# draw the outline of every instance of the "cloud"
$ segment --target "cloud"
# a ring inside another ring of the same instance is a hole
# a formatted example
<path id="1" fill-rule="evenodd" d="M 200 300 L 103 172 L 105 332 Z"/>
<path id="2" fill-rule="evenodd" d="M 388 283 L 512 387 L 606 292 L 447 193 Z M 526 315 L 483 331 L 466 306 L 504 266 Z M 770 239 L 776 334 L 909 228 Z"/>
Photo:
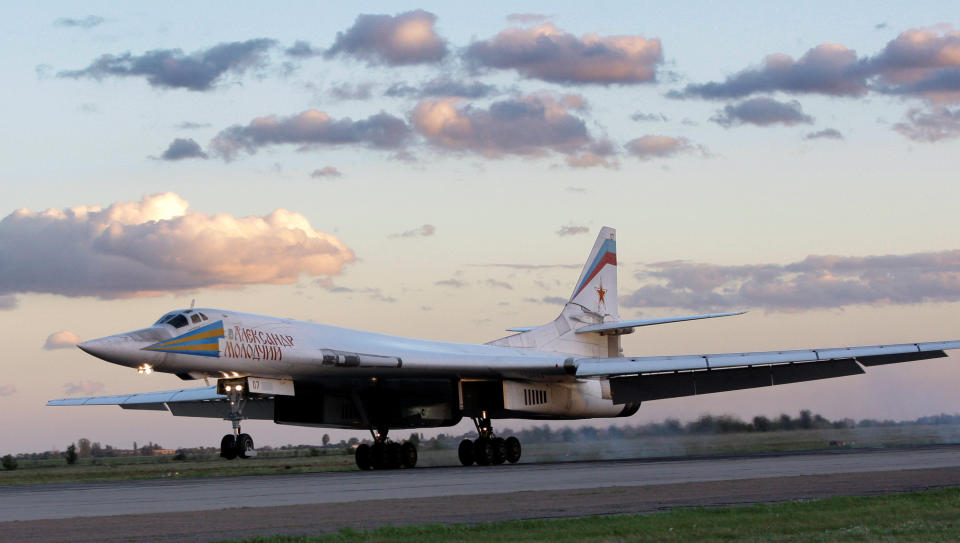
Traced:
<path id="1" fill-rule="evenodd" d="M 562 305 L 566 304 L 569 300 L 568 299 L 556 296 L 546 296 L 541 298 L 525 298 L 524 301 L 535 303 L 540 303 L 554 305 Z"/>
<path id="2" fill-rule="evenodd" d="M 451 278 L 452 279 L 441 280 L 434 283 L 437 286 L 441 286 L 457 288 L 463 288 L 468 286 L 468 283 L 459 279 Z"/>
<path id="3" fill-rule="evenodd" d="M 508 290 L 513 290 L 512 285 L 506 282 L 497 280 L 491 278 L 479 283 L 493 288 L 500 288 Z"/>
<path id="4" fill-rule="evenodd" d="M 226 73 L 241 74 L 250 68 L 265 63 L 265 52 L 275 44 L 274 40 L 261 38 L 238 42 L 224 43 L 186 55 L 179 49 L 155 50 L 136 56 L 128 52 L 118 56 L 102 55 L 84 69 L 58 72 L 57 77 L 74 78 L 93 78 L 99 80 L 108 77 L 145 77 L 151 86 L 159 88 L 182 88 L 194 91 L 206 91 L 212 89 Z"/>
<path id="5" fill-rule="evenodd" d="M 76 18 L 62 17 L 55 20 L 53 24 L 56 26 L 70 28 L 81 28 L 86 29 L 93 28 L 101 24 L 106 20 L 102 17 L 93 15 L 89 15 L 83 18 Z"/>
<path id="6" fill-rule="evenodd" d="M 798 61 L 787 55 L 775 54 L 767 56 L 760 66 L 745 69 L 728 77 L 724 81 L 688 85 L 681 91 L 672 91 L 668 96 L 679 98 L 697 97 L 711 99 L 741 98 L 758 93 L 782 92 L 796 94 L 823 94 L 835 96 L 859 97 L 871 92 L 918 97 L 937 103 L 960 101 L 960 32 L 938 28 L 927 29 L 909 29 L 887 43 L 881 51 L 872 56 L 858 57 L 856 52 L 838 44 L 824 43 L 808 50 Z"/>
<path id="7" fill-rule="evenodd" d="M 283 144 L 298 144 L 303 151 L 317 146 L 357 145 L 380 149 L 398 149 L 406 143 L 410 135 L 410 129 L 403 120 L 383 112 L 371 116 L 362 120 L 354 121 L 349 118 L 335 120 L 322 111 L 311 109 L 290 117 L 266 116 L 253 119 L 247 126 L 235 125 L 221 131 L 212 141 L 209 147 L 215 155 L 227 160 L 232 160 L 240 150 L 253 154 L 262 147 Z"/>
<path id="8" fill-rule="evenodd" d="M 435 148 L 452 152 L 471 152 L 490 158 L 501 158 L 506 155 L 543 156 L 555 152 L 574 157 L 590 154 L 601 156 L 612 152 L 612 146 L 594 139 L 589 133 L 585 121 L 570 112 L 583 108 L 585 102 L 578 95 L 562 95 L 532 94 L 495 102 L 487 108 L 476 107 L 454 98 L 427 99 L 420 102 L 411 113 L 412 124 Z"/>
<path id="9" fill-rule="evenodd" d="M 639 122 L 661 121 L 665 122 L 669 120 L 668 117 L 661 113 L 644 113 L 638 111 L 631 115 L 630 119 Z"/>
<path id="10" fill-rule="evenodd" d="M 289 56 L 296 57 L 308 57 L 323 55 L 323 50 L 312 47 L 308 41 L 298 40 L 291 46 L 284 50 L 284 53 Z"/>
<path id="11" fill-rule="evenodd" d="M 175 161 L 190 158 L 200 158 L 205 159 L 209 157 L 202 149 L 198 143 L 192 139 L 188 138 L 176 138 L 160 156 L 160 160 Z"/>
<path id="12" fill-rule="evenodd" d="M 105 385 L 101 382 L 85 380 L 72 383 L 67 383 L 63 384 L 65 395 L 92 395 L 101 392 L 105 389 Z"/>
<path id="13" fill-rule="evenodd" d="M 316 169 L 311 173 L 310 177 L 315 178 L 332 178 L 341 177 L 343 174 L 336 167 L 332 166 L 326 166 L 320 169 Z"/>
<path id="14" fill-rule="evenodd" d="M 809 133 L 804 136 L 804 140 L 825 139 L 833 139 L 840 140 L 845 139 L 841 132 L 833 128 L 826 128 L 819 131 Z"/>
<path id="15" fill-rule="evenodd" d="M 569 225 L 563 226 L 555 233 L 560 237 L 567 236 L 589 233 L 589 228 L 586 226 L 580 226 Z"/>
<path id="16" fill-rule="evenodd" d="M 388 236 L 390 238 L 401 238 L 424 237 L 434 236 L 436 229 L 434 225 L 429 224 L 425 224 L 417 228 Z"/>
<path id="17" fill-rule="evenodd" d="M 762 308 L 773 311 L 796 311 L 832 308 L 860 304 L 906 304 L 930 302 L 951 302 L 960 300 L 960 249 L 933 253 L 856 257 L 828 256 L 810 256 L 801 261 L 785 265 L 768 264 L 728 266 L 682 261 L 665 262 L 648 265 L 635 276 L 648 283 L 620 301 L 624 307 L 667 307 L 689 309 L 694 311 L 737 308 Z"/>
<path id="18" fill-rule="evenodd" d="M 19 304 L 18 300 L 15 296 L 7 295 L 0 295 L 0 311 L 5 310 L 12 310 L 17 308 Z"/>
<path id="19" fill-rule="evenodd" d="M 924 110 L 912 107 L 907 113 L 904 120 L 894 125 L 894 130 L 914 141 L 931 143 L 943 140 L 957 138 L 960 134 L 960 109 L 949 109 L 945 107 L 934 107 L 929 110 Z"/>
<path id="20" fill-rule="evenodd" d="M 372 83 L 361 83 L 357 84 L 345 83 L 340 83 L 332 86 L 328 91 L 328 95 L 335 100 L 365 100 L 371 98 L 372 94 L 371 91 L 372 87 Z"/>
<path id="21" fill-rule="evenodd" d="M 396 66 L 439 62 L 448 54 L 447 42 L 437 34 L 434 28 L 437 16 L 421 9 L 402 13 L 395 16 L 364 14 L 358 16 L 353 26 L 343 32 L 339 32 L 332 46 L 323 53 L 328 59 L 337 56 L 349 56 L 365 61 L 370 65 L 387 65 Z"/>
<path id="22" fill-rule="evenodd" d="M 63 330 L 50 334 L 47 338 L 43 347 L 44 350 L 71 349 L 75 347 L 80 342 L 80 338 L 72 331 Z"/>
<path id="23" fill-rule="evenodd" d="M 16 386 L 7 384 L 9 385 L 4 385 L 0 386 L 0 397 L 11 396 L 17 392 Z"/>
<path id="24" fill-rule="evenodd" d="M 436 97 L 456 97 L 476 99 L 490 96 L 498 92 L 497 87 L 477 81 L 468 82 L 455 80 L 448 77 L 439 77 L 414 87 L 403 83 L 392 84 L 383 95 L 391 97 L 413 97 L 417 98 Z"/>
<path id="25" fill-rule="evenodd" d="M 662 135 L 646 135 L 627 142 L 624 146 L 628 153 L 641 160 L 650 160 L 660 158 L 666 158 L 685 153 L 698 153 L 705 156 L 707 152 L 703 146 L 693 144 L 685 137 L 676 138 Z"/>
<path id="26" fill-rule="evenodd" d="M 174 192 L 147 196 L 138 202 L 117 202 L 107 207 L 85 206 L 36 212 L 25 209 L 16 210 L 0 222 L 0 295 L 35 292 L 74 296 L 96 296 L 105 299 L 186 291 L 214 287 L 235 287 L 253 284 L 290 284 L 303 276 L 327 276 L 340 273 L 344 265 L 355 260 L 354 252 L 334 236 L 314 229 L 303 215 L 282 208 L 261 216 L 236 217 L 226 214 L 210 215 L 189 209 L 189 204 Z"/>
<path id="27" fill-rule="evenodd" d="M 636 84 L 656 81 L 656 67 L 663 61 L 660 40 L 637 36 L 600 36 L 590 33 L 579 38 L 556 28 L 553 24 L 548 23 L 532 28 L 508 28 L 490 39 L 476 42 L 467 47 L 463 57 L 471 67 L 478 68 L 515 69 L 524 77 L 564 84 Z"/>
<path id="28" fill-rule="evenodd" d="M 196 129 L 207 128 L 212 125 L 208 123 L 201 123 L 186 121 L 174 125 L 176 128 L 185 130 Z"/>
<path id="29" fill-rule="evenodd" d="M 527 271 L 536 271 L 550 269 L 578 269 L 582 267 L 582 265 L 569 264 L 522 264 L 495 263 L 491 264 L 477 264 L 472 266 L 477 267 L 491 267 L 504 268 Z"/>
<path id="30" fill-rule="evenodd" d="M 397 301 L 394 297 L 383 294 L 380 288 L 369 287 L 357 288 L 345 287 L 334 284 L 330 277 L 315 280 L 314 284 L 332 293 L 354 293 L 367 295 L 371 300 L 380 301 L 388 303 L 394 303 Z"/>
<path id="31" fill-rule="evenodd" d="M 728 105 L 711 117 L 710 120 L 726 128 L 747 124 L 759 126 L 769 126 L 775 124 L 781 124 L 789 126 L 802 123 L 809 124 L 815 120 L 804 113 L 798 101 L 780 102 L 768 97 L 759 97 L 746 100 L 735 105 Z"/>

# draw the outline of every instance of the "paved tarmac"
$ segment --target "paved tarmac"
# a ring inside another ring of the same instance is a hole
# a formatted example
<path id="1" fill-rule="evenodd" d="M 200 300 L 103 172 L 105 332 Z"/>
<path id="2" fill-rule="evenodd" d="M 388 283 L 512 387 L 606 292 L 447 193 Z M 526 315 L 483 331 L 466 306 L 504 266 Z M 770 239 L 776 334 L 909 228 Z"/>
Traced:
<path id="1" fill-rule="evenodd" d="M 121 515 L 174 513 L 244 507 L 263 507 L 317 504 L 341 504 L 358 501 L 503 494 L 527 491 L 549 491 L 751 480 L 817 475 L 896 472 L 906 470 L 960 468 L 960 446 L 940 446 L 903 449 L 860 451 L 824 451 L 813 453 L 719 458 L 600 461 L 461 468 L 445 467 L 408 470 L 259 476 L 182 480 L 162 480 L 0 487 L 0 522 Z"/>

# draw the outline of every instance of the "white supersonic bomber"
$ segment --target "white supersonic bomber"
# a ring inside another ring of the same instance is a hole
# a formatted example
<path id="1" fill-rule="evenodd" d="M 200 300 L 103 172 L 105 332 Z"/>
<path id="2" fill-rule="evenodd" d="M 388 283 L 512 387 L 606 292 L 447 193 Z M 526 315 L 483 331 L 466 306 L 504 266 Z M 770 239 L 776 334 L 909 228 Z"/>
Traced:
<path id="1" fill-rule="evenodd" d="M 556 319 L 542 326 L 510 329 L 514 334 L 480 345 L 412 339 L 293 320 L 208 308 L 171 311 L 146 328 L 79 343 L 81 350 L 109 362 L 133 368 L 142 373 L 167 372 L 187 380 L 216 378 L 216 385 L 163 392 L 51 400 L 50 406 L 118 405 L 123 408 L 168 411 L 177 416 L 212 417 L 231 421 L 234 431 L 221 439 L 221 456 L 229 459 L 255 456 L 252 437 L 240 430 L 243 419 L 265 419 L 280 424 L 370 430 L 374 443 L 356 448 L 356 463 L 360 469 L 387 469 L 416 466 L 417 450 L 413 443 L 388 440 L 388 430 L 453 426 L 465 416 L 473 419 L 479 436 L 461 441 L 458 454 L 463 466 L 514 463 L 521 458 L 521 445 L 517 437 L 497 438 L 491 420 L 505 418 L 547 420 L 622 417 L 633 415 L 645 401 L 857 375 L 873 366 L 947 356 L 945 350 L 960 348 L 960 341 L 744 353 L 623 357 L 619 337 L 643 326 L 736 315 L 741 313 L 719 313 L 622 321 L 618 316 L 616 230 L 602 228 L 570 297 Z"/>

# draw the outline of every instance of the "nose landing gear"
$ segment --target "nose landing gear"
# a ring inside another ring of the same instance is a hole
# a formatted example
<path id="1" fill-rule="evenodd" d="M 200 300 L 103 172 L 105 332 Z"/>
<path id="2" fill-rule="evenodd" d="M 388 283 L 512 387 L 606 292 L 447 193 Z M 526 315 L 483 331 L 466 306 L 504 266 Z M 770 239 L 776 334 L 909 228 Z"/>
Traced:
<path id="1" fill-rule="evenodd" d="M 240 424 L 243 419 L 242 410 L 246 401 L 243 385 L 219 383 L 219 387 L 228 397 L 230 412 L 224 419 L 231 422 L 233 429 L 233 433 L 224 435 L 221 441 L 221 447 L 220 456 L 229 460 L 239 457 L 245 459 L 257 456 L 252 437 L 248 434 L 242 433 Z"/>
<path id="2" fill-rule="evenodd" d="M 478 431 L 479 437 L 474 441 L 466 439 L 461 442 L 458 448 L 458 456 L 462 466 L 470 466 L 475 463 L 482 466 L 493 465 L 500 465 L 506 462 L 515 463 L 520 460 L 522 449 L 519 439 L 513 436 L 503 439 L 494 435 L 490 419 L 484 415 L 473 419 Z"/>

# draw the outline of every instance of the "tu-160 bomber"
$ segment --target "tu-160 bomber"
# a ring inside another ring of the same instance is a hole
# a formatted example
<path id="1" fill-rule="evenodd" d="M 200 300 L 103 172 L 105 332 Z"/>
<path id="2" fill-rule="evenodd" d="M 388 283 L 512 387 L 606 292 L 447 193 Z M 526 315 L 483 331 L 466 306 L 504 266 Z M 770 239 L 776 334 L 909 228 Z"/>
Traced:
<path id="1" fill-rule="evenodd" d="M 491 421 L 506 418 L 545 420 L 629 417 L 644 403 L 655 400 L 856 375 L 874 366 L 948 356 L 944 351 L 960 348 L 960 340 L 921 343 L 762 352 L 632 357 L 623 356 L 620 339 L 638 327 L 738 315 L 734 312 L 621 321 L 617 301 L 617 254 L 615 229 L 602 228 L 569 299 L 556 319 L 538 327 L 509 329 L 516 333 L 481 345 L 421 340 L 212 308 L 196 308 L 168 312 L 150 327 L 79 343 L 79 348 L 95 357 L 145 373 L 162 372 L 174 374 L 185 380 L 216 379 L 216 385 L 161 392 L 51 400 L 51 406 L 118 405 L 125 409 L 170 411 L 174 416 L 213 417 L 231 421 L 233 430 L 221 439 L 221 456 L 229 459 L 256 456 L 252 438 L 240 429 L 245 419 L 273 420 L 277 424 L 370 430 L 374 441 L 356 447 L 355 458 L 359 469 L 413 468 L 418 460 L 414 443 L 389 440 L 389 430 L 453 426 L 468 416 L 475 423 L 478 438 L 462 440 L 457 454 L 463 466 L 515 463 L 521 458 L 521 443 L 516 437 L 498 438 Z"/>

